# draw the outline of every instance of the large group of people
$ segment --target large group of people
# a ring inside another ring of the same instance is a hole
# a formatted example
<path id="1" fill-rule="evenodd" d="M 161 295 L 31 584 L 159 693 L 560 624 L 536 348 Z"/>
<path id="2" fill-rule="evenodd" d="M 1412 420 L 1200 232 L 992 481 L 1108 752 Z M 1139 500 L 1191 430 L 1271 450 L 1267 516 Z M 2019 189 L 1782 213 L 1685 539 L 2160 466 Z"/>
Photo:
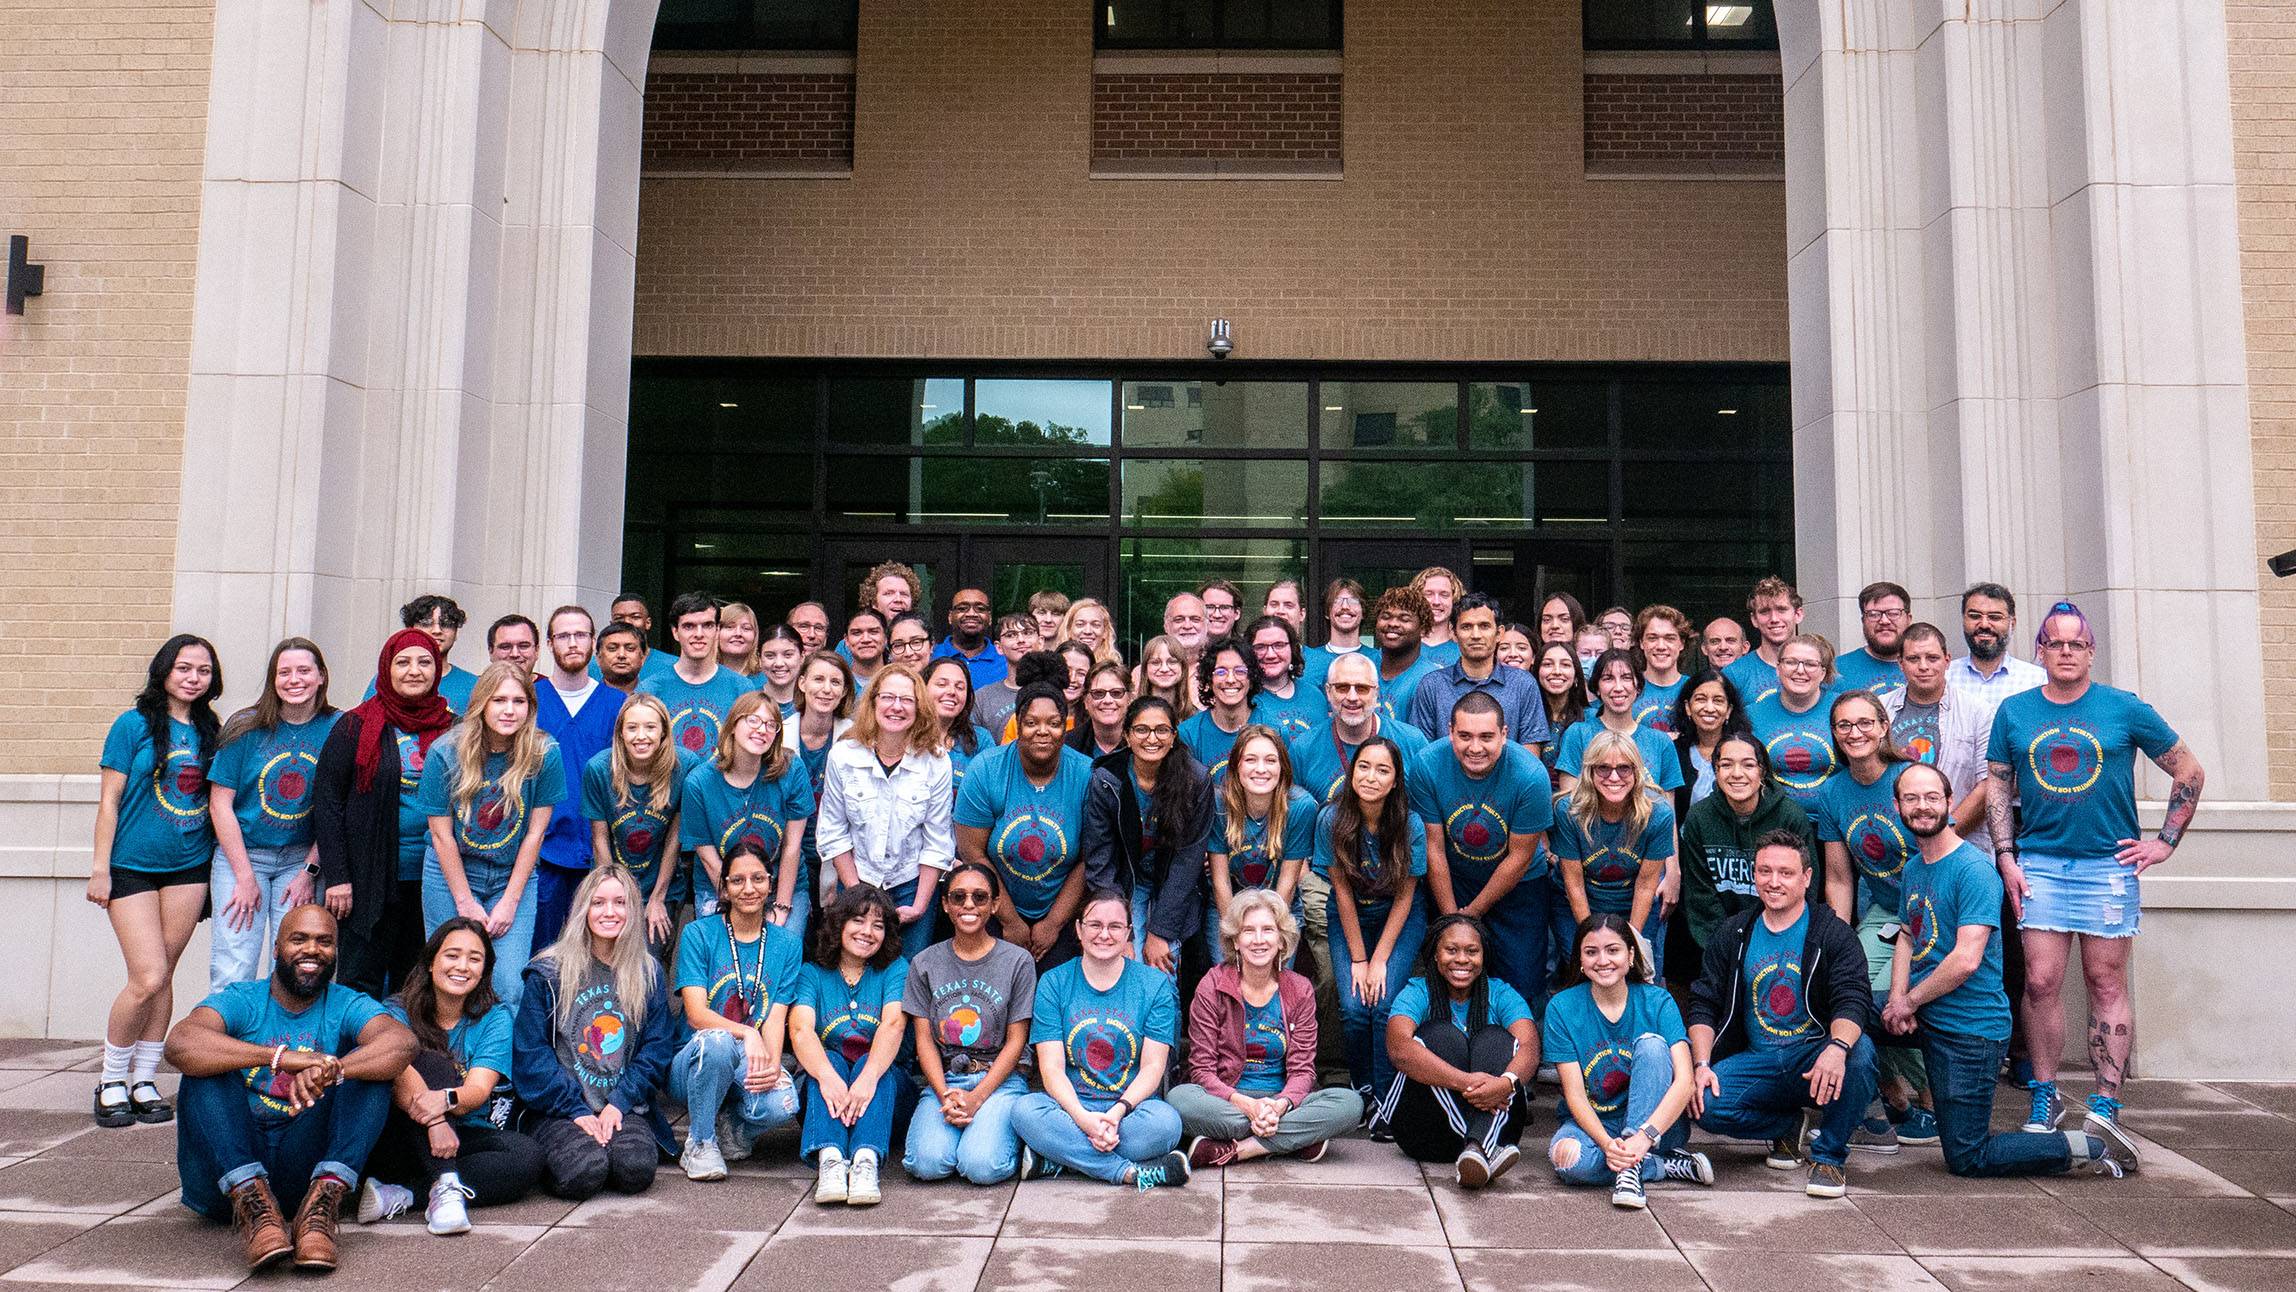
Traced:
<path id="1" fill-rule="evenodd" d="M 471 1207 L 647 1188 L 664 1160 L 710 1182 L 788 1125 L 825 1206 L 880 1202 L 894 1159 L 912 1180 L 1084 1177 L 1148 1190 L 1265 1156 L 1313 1161 L 1358 1129 L 1479 1189 L 1517 1165 L 1541 1084 L 1557 1092 L 1547 1167 L 1637 1208 L 1655 1182 L 1714 1183 L 1690 1131 L 1757 1142 L 1815 1198 L 1843 1197 L 1851 1154 L 1936 1144 L 1955 1175 L 2137 1170 L 2139 1151 L 2119 1118 L 2133 1024 L 2125 983 L 2143 873 L 2168 859 L 2195 815 L 2203 771 L 2171 727 L 2137 696 L 2094 681 L 2095 633 L 2070 601 L 2041 613 L 2032 663 L 2015 655 L 2016 599 L 1993 583 L 1961 594 L 1960 655 L 1895 583 L 1865 588 L 1857 650 L 1803 630 L 1801 598 L 1776 577 L 1703 627 L 1670 605 L 1588 611 L 1558 592 L 1517 619 L 1440 567 L 1374 594 L 1344 578 L 1325 588 L 1315 632 L 1297 582 L 1266 588 L 1257 615 L 1225 579 L 1178 594 L 1130 659 L 1104 604 L 1041 591 L 999 617 L 981 589 L 959 589 L 935 625 L 916 572 L 891 562 L 871 570 L 841 631 L 810 601 L 775 622 L 697 591 L 671 600 L 660 628 L 642 597 L 494 621 L 477 674 L 451 662 L 466 615 L 443 595 L 406 604 L 359 703 L 338 711 L 321 647 L 297 636 L 276 645 L 254 704 L 221 720 L 222 660 L 202 637 L 170 638 L 105 742 L 89 899 L 107 910 L 128 974 L 108 1018 L 92 1113 L 104 1127 L 177 1120 L 185 1204 L 238 1227 L 249 1264 L 333 1268 L 339 1218 L 380 1219 L 420 1205 L 434 1234 L 467 1231 Z M 2064 974 L 2079 941 L 2094 1088 L 2074 1125 L 2058 1087 Z M 212 914 L 208 996 L 176 1022 L 169 983 L 198 922 Z M 2163 828 L 2141 836 L 2132 773 L 2141 753 L 2172 781 Z M 2031 1099 L 2021 1128 L 1993 1133 L 1994 1089 L 2007 1078 Z M 156 1080 L 163 1057 L 183 1078 L 173 1102 Z"/>

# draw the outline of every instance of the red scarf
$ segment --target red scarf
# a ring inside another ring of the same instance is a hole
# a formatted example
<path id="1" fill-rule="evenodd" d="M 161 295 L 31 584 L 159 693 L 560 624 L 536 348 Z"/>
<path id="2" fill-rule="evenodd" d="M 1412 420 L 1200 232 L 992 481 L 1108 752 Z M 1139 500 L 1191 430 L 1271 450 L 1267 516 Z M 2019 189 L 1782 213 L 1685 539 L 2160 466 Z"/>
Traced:
<path id="1" fill-rule="evenodd" d="M 362 722 L 355 762 L 355 789 L 363 794 L 372 790 L 378 769 L 386 725 L 416 736 L 418 749 L 426 754 L 437 735 L 451 725 L 455 716 L 437 691 L 438 675 L 445 667 L 434 638 L 419 628 L 405 628 L 389 637 L 378 658 L 376 692 L 350 711 Z M 431 688 L 423 694 L 411 698 L 400 695 L 390 681 L 393 657 L 409 647 L 421 647 L 432 655 L 435 667 Z"/>

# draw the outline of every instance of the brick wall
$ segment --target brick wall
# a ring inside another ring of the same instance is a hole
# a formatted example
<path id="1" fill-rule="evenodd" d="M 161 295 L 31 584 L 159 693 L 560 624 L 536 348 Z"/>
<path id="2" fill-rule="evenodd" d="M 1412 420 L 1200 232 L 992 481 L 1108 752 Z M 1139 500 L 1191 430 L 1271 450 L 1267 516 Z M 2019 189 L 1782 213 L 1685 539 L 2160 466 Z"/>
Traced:
<path id="1" fill-rule="evenodd" d="M 1720 163 L 1763 164 L 1782 168 L 1784 161 L 1783 89 L 1780 75 L 1590 73 L 1584 77 L 1585 158 L 1590 168 L 1662 168 L 1670 165 Z"/>
<path id="2" fill-rule="evenodd" d="M 0 603 L 7 607 L 0 652 L 10 697 L 0 708 L 0 772 L 93 772 L 103 730 L 132 697 L 153 649 L 168 635 L 212 23 L 208 0 L 159 0 L 79 6 L 24 2 L 0 10 L 0 232 L 30 237 L 32 259 L 47 264 L 45 290 L 20 317 L 0 314 Z"/>
<path id="3" fill-rule="evenodd" d="M 2259 555 L 2265 558 L 2296 546 L 2296 41 L 2283 0 L 2230 0 L 2227 6 L 2236 175 L 2251 408 Z M 2296 799 L 2296 581 L 2265 576 L 2262 587 L 2262 648 L 2272 797 L 2277 800 Z"/>
<path id="4" fill-rule="evenodd" d="M 1323 163 L 1336 170 L 1341 161 L 1342 74 L 1317 73 L 1101 73 L 1094 75 L 1091 157 L 1094 162 L 1189 160 Z"/>
<path id="5" fill-rule="evenodd" d="M 853 154 L 854 84 L 851 72 L 721 71 L 677 71 L 676 63 L 663 58 L 647 77 L 642 161 L 646 169 L 841 169 L 850 166 Z"/>

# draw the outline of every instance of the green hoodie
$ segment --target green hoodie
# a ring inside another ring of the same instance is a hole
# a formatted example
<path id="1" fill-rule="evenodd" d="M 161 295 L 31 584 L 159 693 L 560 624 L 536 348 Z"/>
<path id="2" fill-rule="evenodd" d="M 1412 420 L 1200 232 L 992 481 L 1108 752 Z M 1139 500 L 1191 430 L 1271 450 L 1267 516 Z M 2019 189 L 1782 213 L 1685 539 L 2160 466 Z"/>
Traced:
<path id="1" fill-rule="evenodd" d="M 1806 863 L 1816 867 L 1812 828 L 1805 810 L 1773 785 L 1765 784 L 1751 816 L 1738 817 L 1718 790 L 1691 806 L 1681 827 L 1679 845 L 1683 900 L 1693 938 L 1703 950 L 1714 928 L 1731 915 L 1760 905 L 1753 884 L 1753 857 L 1757 840 L 1773 830 L 1786 830 L 1800 837 Z M 1819 900 L 1814 885 L 1809 900 Z"/>

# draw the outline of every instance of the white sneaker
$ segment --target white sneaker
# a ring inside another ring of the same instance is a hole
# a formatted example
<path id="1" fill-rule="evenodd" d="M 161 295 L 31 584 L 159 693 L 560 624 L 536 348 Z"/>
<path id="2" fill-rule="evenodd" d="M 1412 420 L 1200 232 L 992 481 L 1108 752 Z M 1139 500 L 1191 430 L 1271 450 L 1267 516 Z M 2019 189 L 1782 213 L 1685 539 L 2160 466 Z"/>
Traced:
<path id="1" fill-rule="evenodd" d="M 722 1181 L 728 1176 L 727 1164 L 714 1141 L 698 1142 L 689 1138 L 680 1154 L 679 1163 L 690 1180 L 698 1182 Z"/>
<path id="2" fill-rule="evenodd" d="M 456 1173 L 448 1172 L 440 1176 L 431 1189 L 425 1215 L 429 1233 L 442 1236 L 466 1233 L 471 1227 L 466 1205 L 467 1200 L 474 1197 L 474 1191 L 462 1183 Z"/>
<path id="3" fill-rule="evenodd" d="M 837 1150 L 825 1148 L 817 1153 L 818 1172 L 815 1202 L 821 1206 L 847 1202 L 849 1194 L 849 1166 Z"/>
<path id="4" fill-rule="evenodd" d="M 878 1158 L 874 1150 L 862 1149 L 857 1151 L 848 1171 L 848 1182 L 846 1196 L 847 1205 L 856 1207 L 873 1206 L 881 1201 Z"/>
<path id="5" fill-rule="evenodd" d="M 362 1180 L 358 1195 L 356 1217 L 359 1224 L 371 1224 L 390 1219 L 404 1213 L 412 1206 L 414 1196 L 409 1188 L 378 1181 L 370 1176 Z"/>

